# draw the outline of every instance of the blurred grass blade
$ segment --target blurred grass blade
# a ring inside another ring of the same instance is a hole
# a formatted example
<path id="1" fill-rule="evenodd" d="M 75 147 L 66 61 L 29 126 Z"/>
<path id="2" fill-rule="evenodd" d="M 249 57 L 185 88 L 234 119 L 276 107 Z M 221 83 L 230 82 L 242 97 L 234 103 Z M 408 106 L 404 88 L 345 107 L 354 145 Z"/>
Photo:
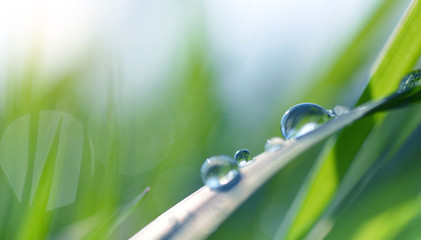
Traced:
<path id="1" fill-rule="evenodd" d="M 131 238 L 132 240 L 141 239 L 191 239 L 204 238 L 214 231 L 229 215 L 255 191 L 277 172 L 293 159 L 305 150 L 356 120 L 375 112 L 374 110 L 391 98 L 386 98 L 379 101 L 365 104 L 328 122 L 319 128 L 294 142 L 289 142 L 279 151 L 271 153 L 263 153 L 257 156 L 254 163 L 240 169 L 241 175 L 240 181 L 230 189 L 222 191 L 213 191 L 205 186 L 183 200 L 160 216 Z"/>
<path id="2" fill-rule="evenodd" d="M 150 187 L 147 187 L 147 188 L 128 204 L 121 209 L 120 210 L 119 214 L 117 215 L 113 221 L 113 223 L 105 236 L 109 237 L 123 222 L 139 205 L 146 195 L 150 190 Z"/>
<path id="3" fill-rule="evenodd" d="M 363 178 L 367 178 L 375 169 L 374 165 L 380 166 L 388 163 L 392 157 L 396 156 L 397 152 L 404 147 L 405 140 L 411 135 L 416 128 L 420 126 L 421 117 L 420 106 L 419 105 L 402 110 L 400 110 L 388 115 L 384 121 L 380 124 L 376 125 L 370 133 L 348 170 L 338 188 L 338 190 L 332 202 L 326 210 L 321 218 L 313 228 L 307 237 L 310 239 L 320 239 L 324 237 L 322 233 L 327 232 L 320 229 L 326 229 L 326 222 L 333 222 L 332 217 L 336 212 L 344 201 L 348 199 L 351 192 L 355 187 Z M 351 197 L 356 198 L 357 194 L 354 193 Z M 399 128 L 395 126 L 401 126 Z"/>
<path id="4" fill-rule="evenodd" d="M 98 213 L 98 214 L 73 222 L 69 225 L 60 230 L 55 233 L 53 233 L 51 239 L 60 240 L 65 240 L 82 239 L 92 231 L 97 226 L 100 221 L 101 223 L 101 214 Z"/>
<path id="5" fill-rule="evenodd" d="M 28 134 L 31 133 L 30 144 L 35 151 L 31 155 L 34 162 L 33 166 L 32 183 L 27 192 L 30 192 L 29 207 L 25 214 L 20 224 L 20 228 L 17 239 L 38 238 L 45 238 L 48 233 L 48 228 L 36 228 L 37 224 L 48 224 L 51 220 L 52 214 L 51 210 L 74 202 L 76 198 L 79 183 L 83 146 L 83 129 L 82 124 L 70 115 L 61 112 L 51 111 L 42 111 L 38 114 L 34 114 L 31 118 Z"/>
<path id="6" fill-rule="evenodd" d="M 370 65 L 373 58 L 381 49 L 380 45 L 392 30 L 385 22 L 390 21 L 391 15 L 396 13 L 405 3 L 405 1 L 397 0 L 382 0 L 377 8 L 367 21 L 363 23 L 361 28 L 342 52 L 338 56 L 331 67 L 327 71 L 316 78 L 313 84 L 305 94 L 306 101 L 315 102 L 323 106 L 339 101 L 344 101 L 343 97 L 345 92 L 349 95 L 350 80 L 356 77 L 356 73 L 363 71 L 366 67 Z M 347 102 L 356 96 L 347 96 Z M 312 73 L 315 71 L 309 71 Z"/>
<path id="7" fill-rule="evenodd" d="M 391 154 L 382 154 L 382 157 L 377 160 L 376 165 L 382 167 L 375 167 L 370 169 L 371 174 L 369 182 L 365 179 L 356 185 L 359 191 L 358 198 L 354 198 L 357 192 L 353 191 L 352 197 L 348 197 L 347 203 L 346 207 L 340 208 L 338 212 L 328 220 L 325 218 L 318 222 L 330 221 L 335 223 L 332 230 L 328 232 L 327 239 L 341 239 L 347 236 L 347 238 L 358 239 L 417 239 L 417 237 L 403 237 L 408 229 L 411 220 L 417 221 L 418 212 L 413 210 L 419 209 L 420 200 L 419 185 L 420 176 L 419 173 L 421 165 L 419 161 L 420 149 L 420 141 L 421 125 L 418 126 L 406 140 L 402 147 L 399 151 L 395 151 Z M 308 239 L 320 239 L 320 234 L 316 235 L 308 235 Z M 392 160 L 387 162 L 383 160 L 385 156 L 391 156 Z M 398 120 L 402 111 L 398 111 L 395 116 Z M 375 148 L 379 146 L 384 146 L 384 142 L 380 142 Z M 389 125 L 383 127 L 382 131 L 384 131 Z M 418 108 L 409 110 L 420 110 L 419 105 Z M 418 114 L 418 120 L 420 120 L 421 114 Z M 393 146 L 397 142 L 388 145 Z M 377 134 L 379 138 L 382 135 Z"/>
<path id="8" fill-rule="evenodd" d="M 313 169 L 310 174 L 308 180 L 302 187 L 308 194 L 301 194 L 295 199 L 294 208 L 287 214 L 292 217 L 285 220 L 278 229 L 276 236 L 277 239 L 284 238 L 293 239 L 302 237 L 311 227 L 320 216 L 326 208 L 334 195 L 339 184 L 356 155 L 377 121 L 382 120 L 368 117 L 341 132 L 337 138 L 336 142 L 325 148 L 328 153 L 324 152 L 320 154 L 328 156 L 320 160 L 319 167 Z M 421 39 L 419 36 L 419 30 L 421 26 L 421 7 L 418 0 L 413 0 L 405 15 L 389 40 L 387 45 L 378 59 L 373 72 L 372 78 L 359 101 L 360 104 L 374 98 L 379 98 L 396 91 L 398 84 L 403 76 L 413 68 L 419 58 L 421 51 Z M 333 182 L 335 184 L 328 184 L 330 188 L 326 188 L 325 182 Z M 386 100 L 385 105 L 379 104 L 379 108 L 388 106 Z M 391 101 L 389 107 L 393 105 Z"/>
<path id="9" fill-rule="evenodd" d="M 150 187 L 147 187 L 146 189 L 141 192 L 138 196 L 125 206 L 119 209 L 112 218 L 107 221 L 105 221 L 99 226 L 84 238 L 85 239 L 100 239 L 109 238 L 113 233 L 123 222 L 139 205 L 150 190 Z"/>
<path id="10" fill-rule="evenodd" d="M 1 140 L 0 145 L 0 165 L 2 169 L 7 177 L 19 201 L 23 200 L 22 199 L 28 164 L 29 136 L 29 130 L 30 116 L 26 115 L 18 119 L 11 123 L 5 132 Z"/>
<path id="11" fill-rule="evenodd" d="M 82 124 L 73 117 L 69 115 L 61 113 L 62 117 L 62 121 L 57 155 L 57 159 L 55 165 L 54 174 L 51 187 L 50 194 L 47 206 L 47 210 L 49 210 L 69 204 L 75 201 L 76 197 L 79 180 L 82 157 L 83 145 L 83 129 Z"/>
<path id="12" fill-rule="evenodd" d="M 49 154 L 51 150 L 56 133 L 60 122 L 61 116 L 52 112 L 43 112 L 43 114 L 40 114 L 38 126 L 37 142 L 36 147 L 34 163 L 32 179 L 30 205 L 32 205 L 43 171 Z"/>
<path id="13" fill-rule="evenodd" d="M 34 200 L 38 187 L 44 187 L 39 185 L 40 180 L 45 168 L 46 163 L 52 147 L 55 136 L 59 130 L 60 135 L 58 139 L 57 157 L 55 155 L 54 170 L 47 208 L 49 210 L 72 203 L 76 197 L 79 180 L 79 174 L 82 160 L 83 140 L 83 128 L 80 122 L 79 122 L 71 116 L 63 113 L 50 111 L 44 111 L 40 113 L 34 166 L 34 170 L 31 191 L 31 205 Z"/>

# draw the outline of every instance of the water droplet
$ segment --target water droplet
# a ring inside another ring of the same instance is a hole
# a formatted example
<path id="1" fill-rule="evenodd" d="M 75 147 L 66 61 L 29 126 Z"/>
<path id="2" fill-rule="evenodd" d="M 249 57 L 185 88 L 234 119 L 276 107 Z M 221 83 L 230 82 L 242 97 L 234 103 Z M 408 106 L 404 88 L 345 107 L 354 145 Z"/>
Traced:
<path id="1" fill-rule="evenodd" d="M 280 149 L 284 146 L 286 142 L 282 138 L 278 137 L 274 137 L 267 140 L 266 139 L 265 150 L 267 152 L 272 152 L 276 151 Z"/>
<path id="2" fill-rule="evenodd" d="M 420 82 L 421 76 L 421 70 L 415 70 L 404 76 L 404 77 L 401 81 L 400 85 L 399 86 L 398 92 L 402 92 L 413 88 L 421 85 L 421 80 Z"/>
<path id="3" fill-rule="evenodd" d="M 252 156 L 249 150 L 245 149 L 241 149 L 236 152 L 234 156 L 234 160 L 240 168 L 246 165 L 251 162 L 252 162 Z"/>
<path id="4" fill-rule="evenodd" d="M 316 104 L 310 103 L 303 103 L 294 106 L 285 112 L 281 120 L 281 130 L 283 135 L 287 140 L 291 140 L 302 136 L 312 131 L 329 120 L 332 116 L 326 109 Z"/>
<path id="5" fill-rule="evenodd" d="M 239 178 L 239 174 L 238 167 L 234 160 L 230 156 L 221 155 L 219 156 L 214 156 L 209 158 L 205 160 L 201 167 L 201 173 L 202 179 L 205 184 L 212 189 L 220 189 L 226 187 L 235 182 Z"/>
<path id="6" fill-rule="evenodd" d="M 350 111 L 351 110 L 347 107 L 342 105 L 338 105 L 334 107 L 331 111 L 333 115 L 334 116 L 330 115 L 332 116 L 330 117 L 336 117 L 346 113 Z"/>

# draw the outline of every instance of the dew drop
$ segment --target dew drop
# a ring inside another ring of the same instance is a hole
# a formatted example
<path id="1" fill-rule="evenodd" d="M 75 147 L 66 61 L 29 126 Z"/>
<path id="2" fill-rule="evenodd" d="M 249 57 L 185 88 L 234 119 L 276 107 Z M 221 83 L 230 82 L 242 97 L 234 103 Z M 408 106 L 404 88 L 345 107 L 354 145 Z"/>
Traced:
<path id="1" fill-rule="evenodd" d="M 346 113 L 350 111 L 351 110 L 347 107 L 342 105 L 338 105 L 334 107 L 331 111 L 332 114 L 331 117 L 336 117 Z"/>
<path id="2" fill-rule="evenodd" d="M 283 135 L 285 139 L 290 140 L 298 138 L 312 131 L 320 126 L 329 120 L 333 116 L 326 109 L 316 104 L 310 103 L 303 103 L 294 106 L 285 112 L 281 120 L 281 130 Z"/>
<path id="3" fill-rule="evenodd" d="M 237 151 L 234 156 L 234 160 L 240 168 L 252 162 L 252 156 L 249 150 L 245 149 L 241 149 Z"/>
<path id="4" fill-rule="evenodd" d="M 234 183 L 239 178 L 239 174 L 238 167 L 234 160 L 230 157 L 225 155 L 221 155 L 219 156 L 214 156 L 209 158 L 205 160 L 201 167 L 201 173 L 202 179 L 205 185 L 206 185 L 212 189 L 220 189 L 224 187 L 228 187 L 229 185 Z"/>
<path id="5" fill-rule="evenodd" d="M 272 152 L 276 151 L 280 149 L 284 146 L 285 142 L 286 141 L 279 137 L 273 137 L 267 140 L 266 141 L 265 148 L 265 152 Z"/>
<path id="6" fill-rule="evenodd" d="M 399 86 L 398 92 L 403 92 L 405 91 L 421 85 L 421 80 L 420 82 L 421 76 L 421 70 L 415 70 L 404 76 L 404 77 L 401 81 L 400 85 Z"/>

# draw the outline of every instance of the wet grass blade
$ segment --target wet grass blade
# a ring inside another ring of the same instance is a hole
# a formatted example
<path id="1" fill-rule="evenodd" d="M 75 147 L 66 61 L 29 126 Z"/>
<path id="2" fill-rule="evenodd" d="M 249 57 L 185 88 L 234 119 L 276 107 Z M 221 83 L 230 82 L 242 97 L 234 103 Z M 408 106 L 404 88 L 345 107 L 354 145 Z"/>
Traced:
<path id="1" fill-rule="evenodd" d="M 379 106 L 371 111 L 375 112 L 380 111 L 385 111 L 401 107 L 401 106 L 421 101 L 421 92 L 419 87 L 415 87 L 417 88 L 410 89 L 406 91 L 397 93 L 391 95 L 385 99 L 384 98 L 384 103 L 379 105 Z"/>
<path id="2" fill-rule="evenodd" d="M 156 219 L 131 238 L 132 240 L 141 239 L 198 239 L 206 237 L 210 234 L 237 208 L 252 194 L 265 183 L 265 182 L 302 152 L 353 122 L 369 114 L 376 113 L 375 109 L 381 109 L 379 106 L 387 105 L 388 101 L 395 99 L 390 97 L 374 102 L 370 102 L 359 107 L 328 122 L 319 128 L 293 142 L 288 142 L 285 147 L 276 152 L 270 153 L 263 153 L 257 156 L 254 163 L 240 169 L 241 177 L 238 183 L 226 190 L 214 191 L 205 186 L 201 188 L 191 195 L 183 200 Z M 421 86 L 415 90 L 421 93 Z M 399 106 L 406 106 L 402 104 Z"/>

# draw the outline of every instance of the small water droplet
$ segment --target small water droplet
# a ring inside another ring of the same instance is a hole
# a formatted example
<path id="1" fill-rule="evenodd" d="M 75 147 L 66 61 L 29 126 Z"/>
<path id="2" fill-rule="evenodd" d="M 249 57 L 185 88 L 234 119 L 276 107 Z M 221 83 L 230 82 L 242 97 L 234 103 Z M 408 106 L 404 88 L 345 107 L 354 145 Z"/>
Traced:
<path id="1" fill-rule="evenodd" d="M 421 85 L 421 80 L 420 82 L 421 76 L 421 70 L 415 70 L 404 76 L 404 77 L 401 81 L 400 85 L 399 86 L 398 92 L 402 92 L 413 88 Z"/>
<path id="2" fill-rule="evenodd" d="M 350 111 L 351 110 L 347 107 L 342 105 L 339 105 L 335 106 L 331 112 L 332 112 L 334 117 L 336 117 L 346 113 Z"/>
<path id="3" fill-rule="evenodd" d="M 281 130 L 283 135 L 287 140 L 291 140 L 302 136 L 312 131 L 329 120 L 332 117 L 326 109 L 316 104 L 310 103 L 303 103 L 294 106 L 287 110 L 283 116 L 281 120 Z"/>
<path id="4" fill-rule="evenodd" d="M 234 160 L 240 168 L 252 162 L 252 156 L 249 150 L 245 149 L 241 149 L 237 151 L 234 156 Z"/>
<path id="5" fill-rule="evenodd" d="M 267 140 L 266 139 L 265 150 L 267 152 L 272 152 L 276 151 L 280 149 L 284 146 L 286 142 L 282 138 L 278 137 L 274 137 Z"/>
<path id="6" fill-rule="evenodd" d="M 235 180 L 239 178 L 239 174 L 238 167 L 234 160 L 230 157 L 225 155 L 218 156 L 214 156 L 209 158 L 205 160 L 201 167 L 201 173 L 202 179 L 205 184 L 212 189 L 220 189 L 229 186 Z"/>

